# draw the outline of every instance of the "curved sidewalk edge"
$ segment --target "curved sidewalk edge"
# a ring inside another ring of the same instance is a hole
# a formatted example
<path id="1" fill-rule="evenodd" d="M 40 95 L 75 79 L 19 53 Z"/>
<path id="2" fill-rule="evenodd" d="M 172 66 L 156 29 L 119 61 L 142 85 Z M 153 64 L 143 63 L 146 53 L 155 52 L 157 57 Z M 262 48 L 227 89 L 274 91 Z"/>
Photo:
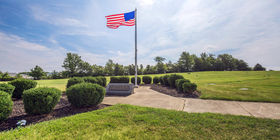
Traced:
<path id="1" fill-rule="evenodd" d="M 114 96 L 106 96 L 102 103 L 111 105 L 118 104 L 128 104 L 149 107 L 169 109 L 188 112 L 202 113 L 206 112 L 215 113 L 228 114 L 237 115 L 252 116 L 262 118 L 280 119 L 280 103 L 272 103 L 250 102 L 231 101 L 215 100 L 194 99 L 190 98 L 182 98 L 169 96 L 153 90 L 148 86 L 138 86 L 140 87 L 135 89 L 135 93 L 129 96 L 124 97 Z"/>

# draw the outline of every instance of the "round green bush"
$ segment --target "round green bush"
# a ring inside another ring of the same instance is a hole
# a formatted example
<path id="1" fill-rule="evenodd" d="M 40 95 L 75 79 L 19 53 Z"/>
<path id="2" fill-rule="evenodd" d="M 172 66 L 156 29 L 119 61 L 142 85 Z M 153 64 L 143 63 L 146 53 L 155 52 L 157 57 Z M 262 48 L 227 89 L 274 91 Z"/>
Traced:
<path id="1" fill-rule="evenodd" d="M 9 93 L 2 91 L 0 91 L 0 122 L 1 122 L 8 118 L 11 113 L 12 113 L 13 103 L 12 98 L 11 100 L 11 95 Z"/>
<path id="2" fill-rule="evenodd" d="M 53 88 L 41 87 L 39 88 L 34 88 L 27 90 L 26 89 L 23 93 L 23 100 L 25 112 L 28 114 L 47 114 L 51 112 L 59 101 L 61 96 L 61 92 L 59 89 Z"/>
<path id="3" fill-rule="evenodd" d="M 164 83 L 163 76 L 160 76 L 159 79 L 160 84 L 163 85 L 164 85 Z"/>
<path id="4" fill-rule="evenodd" d="M 85 82 L 89 83 L 98 84 L 98 80 L 94 77 L 83 77 L 84 81 Z"/>
<path id="5" fill-rule="evenodd" d="M 129 77 L 125 76 L 122 76 L 118 77 L 110 77 L 110 83 L 129 83 Z"/>
<path id="6" fill-rule="evenodd" d="M 66 87 L 68 88 L 73 85 L 84 82 L 84 79 L 80 77 L 72 77 L 74 78 L 70 78 L 67 83 L 67 86 Z"/>
<path id="7" fill-rule="evenodd" d="M 178 79 L 184 79 L 184 77 L 182 75 L 172 74 L 168 77 L 168 82 L 170 87 L 175 88 L 176 88 L 176 84 L 175 86 L 176 83 L 174 82 Z"/>
<path id="8" fill-rule="evenodd" d="M 27 79 L 18 79 L 14 80 L 8 83 L 14 86 L 15 88 L 14 92 L 13 93 L 12 97 L 19 99 L 21 98 L 24 91 L 32 88 L 35 88 L 37 84 L 37 82 L 33 80 Z"/>
<path id="9" fill-rule="evenodd" d="M 197 85 L 194 83 L 187 82 L 183 83 L 183 92 L 189 94 L 193 93 L 197 88 Z"/>
<path id="10" fill-rule="evenodd" d="M 155 76 L 154 78 L 153 76 L 153 84 L 158 84 L 160 80 L 159 77 Z"/>
<path id="11" fill-rule="evenodd" d="M 105 87 L 107 83 L 107 82 L 106 78 L 102 76 L 100 76 L 96 77 L 96 78 L 101 86 Z"/>
<path id="12" fill-rule="evenodd" d="M 165 86 L 170 86 L 168 80 L 168 79 L 170 75 L 164 75 L 163 78 L 163 82 Z"/>
<path id="13" fill-rule="evenodd" d="M 179 92 L 183 92 L 183 85 L 182 87 L 183 83 L 188 82 L 190 83 L 190 80 L 186 79 L 178 79 L 174 82 L 176 83 L 176 88 Z"/>
<path id="14" fill-rule="evenodd" d="M 4 84 L 0 84 L 0 91 L 3 91 L 9 93 L 11 96 L 15 88 L 13 85 L 2 83 Z"/>
<path id="15" fill-rule="evenodd" d="M 142 79 L 145 84 L 151 84 L 152 80 L 152 77 L 150 76 L 143 76 L 143 78 Z"/>
<path id="16" fill-rule="evenodd" d="M 72 105 L 79 108 L 81 107 L 94 106 L 95 106 L 102 102 L 105 95 L 105 88 L 97 84 L 87 83 L 82 83 L 71 86 L 70 88 L 67 88 L 66 93 L 68 100 L 71 104 Z"/>
<path id="17" fill-rule="evenodd" d="M 137 84 L 138 86 L 141 82 L 141 78 L 139 77 L 137 77 Z M 135 84 L 135 77 L 131 77 L 131 83 Z"/>

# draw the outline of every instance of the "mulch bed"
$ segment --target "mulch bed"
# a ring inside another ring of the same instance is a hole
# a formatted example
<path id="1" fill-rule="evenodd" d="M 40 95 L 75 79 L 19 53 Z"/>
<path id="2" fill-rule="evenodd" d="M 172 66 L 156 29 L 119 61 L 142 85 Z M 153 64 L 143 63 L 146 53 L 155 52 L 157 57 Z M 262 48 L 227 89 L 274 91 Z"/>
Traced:
<path id="1" fill-rule="evenodd" d="M 68 116 L 74 115 L 74 114 L 86 112 L 95 110 L 102 109 L 110 105 L 100 104 L 97 106 L 82 108 L 76 108 L 70 105 L 70 103 L 68 102 L 66 94 L 64 93 L 61 98 L 59 103 L 57 104 L 52 112 L 48 114 L 38 115 L 27 115 L 24 110 L 24 107 L 22 99 L 20 100 L 14 100 L 13 103 L 14 103 L 13 108 L 12 114 L 9 117 L 9 118 L 0 124 L 0 131 L 8 130 L 12 128 L 17 128 L 16 123 L 21 120 L 26 120 L 28 125 L 37 123 L 50 120 Z"/>
<path id="2" fill-rule="evenodd" d="M 177 97 L 192 98 L 198 98 L 200 95 L 200 93 L 196 91 L 191 94 L 187 94 L 179 93 L 176 89 L 165 86 L 153 84 L 150 85 L 150 86 L 152 90 L 158 91 L 158 92 L 172 96 Z"/>

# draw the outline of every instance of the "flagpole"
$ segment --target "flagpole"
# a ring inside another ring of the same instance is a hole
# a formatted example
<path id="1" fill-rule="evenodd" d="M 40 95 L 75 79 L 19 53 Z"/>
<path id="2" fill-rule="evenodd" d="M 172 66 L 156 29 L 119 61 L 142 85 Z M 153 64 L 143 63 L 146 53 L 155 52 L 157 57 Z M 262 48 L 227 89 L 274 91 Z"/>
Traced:
<path id="1" fill-rule="evenodd" d="M 137 82 L 137 68 L 138 70 L 137 63 L 137 10 L 135 7 L 135 87 L 138 87 Z"/>

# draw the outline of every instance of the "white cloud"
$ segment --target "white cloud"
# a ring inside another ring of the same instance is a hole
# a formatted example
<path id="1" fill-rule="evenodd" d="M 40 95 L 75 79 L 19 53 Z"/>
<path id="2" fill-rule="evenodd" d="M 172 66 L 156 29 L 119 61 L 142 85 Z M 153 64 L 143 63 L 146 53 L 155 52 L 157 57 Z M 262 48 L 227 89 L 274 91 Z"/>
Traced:
<path id="1" fill-rule="evenodd" d="M 34 5 L 30 6 L 31 12 L 36 20 L 42 21 L 51 24 L 58 26 L 65 26 L 82 27 L 86 27 L 89 26 L 83 23 L 79 20 L 72 17 L 68 17 L 62 16 L 57 13 L 56 13 L 43 9 L 43 7 L 36 5 L 37 6 Z"/>
<path id="2" fill-rule="evenodd" d="M 52 48 L 48 48 L 45 46 L 35 43 L 29 42 L 18 36 L 14 35 L 6 34 L 2 32 L 0 32 L 0 55 L 1 57 L 0 61 L 1 67 L 1 71 L 17 72 L 24 71 L 28 71 L 36 65 L 37 65 L 41 66 L 44 70 L 48 71 L 57 70 L 61 70 L 61 66 L 66 53 L 65 49 L 61 47 Z"/>
<path id="3" fill-rule="evenodd" d="M 22 38 L 14 35 L 10 35 L 3 33 L 0 32 L 0 42 L 1 50 L 4 51 L 4 50 L 12 48 L 17 49 L 24 49 L 32 51 L 47 51 L 50 50 L 46 47 L 38 44 L 32 43 L 26 41 Z"/>

